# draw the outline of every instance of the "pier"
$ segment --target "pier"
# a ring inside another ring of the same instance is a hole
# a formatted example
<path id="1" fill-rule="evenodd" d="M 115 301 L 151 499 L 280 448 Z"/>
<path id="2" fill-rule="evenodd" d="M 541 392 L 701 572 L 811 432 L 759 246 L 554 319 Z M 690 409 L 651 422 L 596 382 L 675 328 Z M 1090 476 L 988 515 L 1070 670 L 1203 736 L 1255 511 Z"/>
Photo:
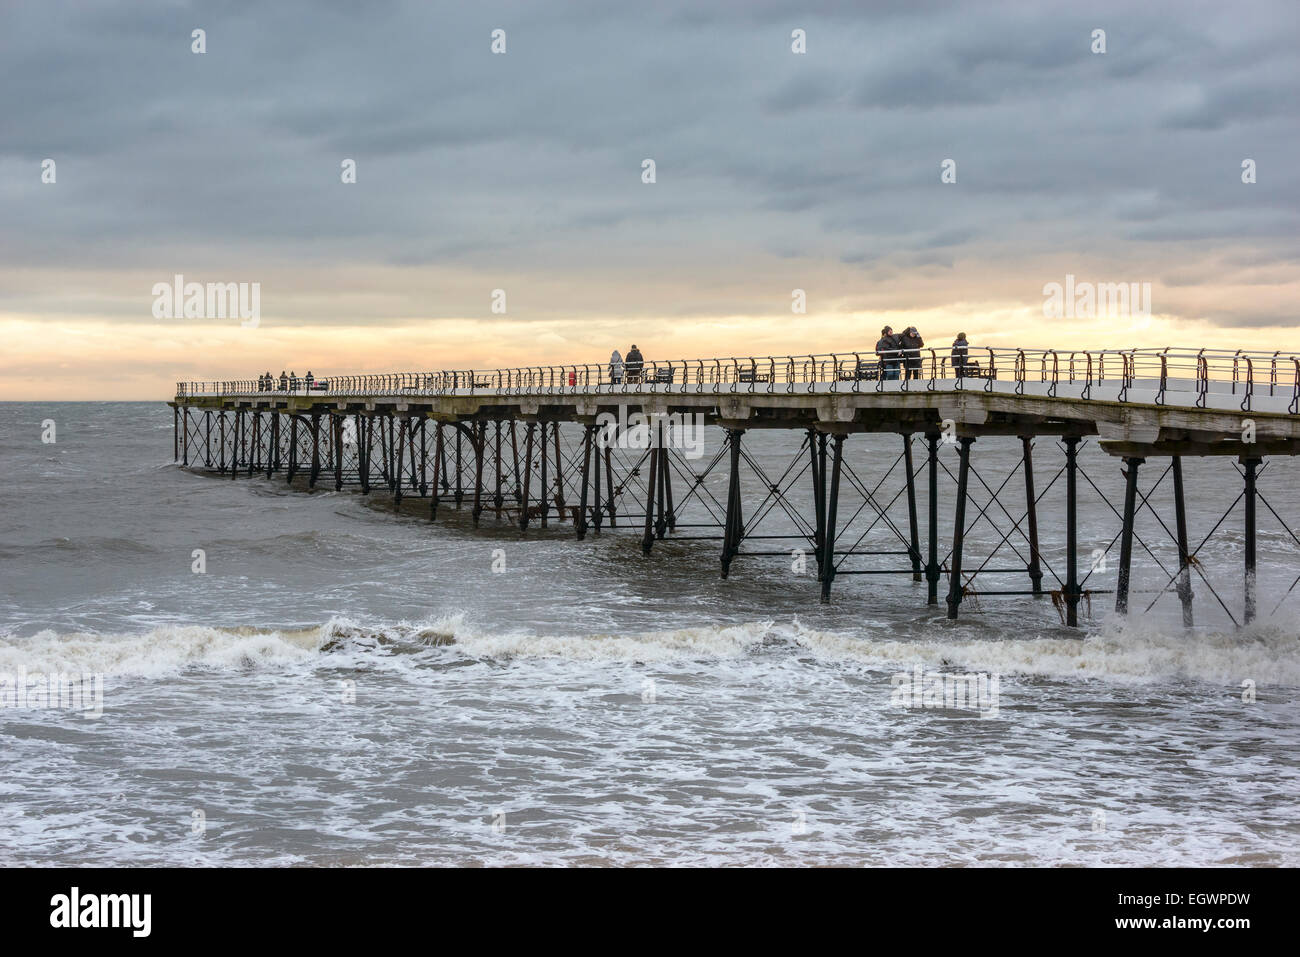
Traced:
<path id="1" fill-rule="evenodd" d="M 892 378 L 874 353 L 660 360 L 614 382 L 599 363 L 324 377 L 310 383 L 249 380 L 178 382 L 173 400 L 174 458 L 186 468 L 234 478 L 261 475 L 311 487 L 388 491 L 398 507 L 406 497 L 425 499 L 430 521 L 449 508 L 468 508 L 472 521 L 514 522 L 522 532 L 561 525 L 577 538 L 614 532 L 637 535 L 647 557 L 663 539 L 716 541 L 721 577 L 732 575 L 741 560 L 808 554 L 822 602 L 830 600 L 836 577 L 855 574 L 895 575 L 926 583 L 926 601 L 955 619 L 967 598 L 1023 595 L 1049 598 L 1067 625 L 1078 625 L 1080 604 L 1105 595 L 1119 614 L 1129 612 L 1134 547 L 1147 551 L 1168 579 L 1148 592 L 1176 594 L 1187 626 L 1194 623 L 1194 583 L 1239 625 L 1258 615 L 1256 527 L 1261 504 L 1299 547 L 1300 541 L 1265 497 L 1257 482 L 1267 457 L 1300 454 L 1300 356 L 1276 353 L 1157 350 L 1073 351 L 971 348 L 967 367 L 953 369 L 946 351 L 922 349 L 910 378 Z M 1102 494 L 1079 461 L 1080 443 L 1096 441 L 1124 473 L 1123 501 L 1106 503 L 1116 519 L 1117 574 L 1114 588 L 1090 587 L 1091 570 L 1080 563 L 1078 500 L 1085 487 Z M 1211 457 L 1241 492 L 1203 541 L 1189 540 L 1183 459 Z M 1224 575 L 1207 576 L 1197 555 L 1216 533 L 1237 521 L 1242 532 L 1238 603 Z M 795 432 L 802 442 L 782 472 L 765 469 L 746 450 L 749 432 L 774 429 Z M 980 449 L 994 443 L 1009 445 L 1019 460 L 1011 473 L 989 482 L 980 471 Z M 1178 562 L 1166 568 L 1137 529 L 1144 510 L 1174 542 Z M 894 461 L 854 461 L 854 440 L 866 434 L 897 437 Z M 966 534 L 983 520 L 1002 537 L 991 555 L 969 555 Z M 1044 522 L 1065 530 L 1064 562 L 1048 563 L 1038 535 Z M 688 459 L 681 442 L 697 426 L 720 437 L 712 454 Z M 1064 475 L 1064 506 L 1060 513 L 1039 514 L 1046 495 Z M 940 515 L 952 515 L 951 538 L 940 544 Z M 957 452 L 955 475 L 938 453 L 945 445 Z M 783 516 L 782 534 L 765 534 L 774 515 Z M 1015 555 L 1009 566 L 989 564 L 1005 551 Z M 796 502 L 791 492 L 800 486 L 812 494 Z"/>

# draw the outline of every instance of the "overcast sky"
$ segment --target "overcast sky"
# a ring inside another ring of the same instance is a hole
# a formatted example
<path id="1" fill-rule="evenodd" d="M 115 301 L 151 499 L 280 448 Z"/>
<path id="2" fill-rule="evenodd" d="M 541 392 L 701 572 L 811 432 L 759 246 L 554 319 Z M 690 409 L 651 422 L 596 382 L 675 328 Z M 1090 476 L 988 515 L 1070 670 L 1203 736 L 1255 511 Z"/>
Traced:
<path id="1" fill-rule="evenodd" d="M 1209 345 L 1299 352 L 1300 3 L 1152 3 L 738 2 L 312 3 L 46 2 L 6 2 L 0 23 L 0 398 L 161 397 L 177 378 L 232 377 L 270 370 L 419 369 L 536 361 L 596 361 L 636 341 L 649 358 L 871 348 L 884 321 L 918 325 L 931 344 L 947 344 L 959 328 L 985 344 L 1043 346 Z M 151 287 L 179 273 L 197 282 L 260 282 L 262 323 L 255 330 L 221 319 L 155 319 Z M 1085 281 L 1152 283 L 1152 318 L 1043 321 L 1043 286 L 1070 273 Z M 791 313 L 792 289 L 807 291 L 807 315 Z M 505 289 L 507 314 L 491 314 L 492 290 Z M 343 160 L 356 160 L 357 183 L 341 183 Z M 1242 160 L 1255 160 L 1257 183 L 1242 183 Z M 505 30 L 506 53 L 492 54 L 492 30 Z M 806 31 L 806 54 L 791 52 L 793 30 Z M 956 161 L 956 183 L 941 183 L 943 160 Z M 192 30 L 206 31 L 206 53 L 192 53 Z M 644 159 L 656 161 L 656 183 L 641 182 Z M 42 160 L 55 160 L 56 182 L 42 183 Z M 1092 53 L 1094 29 L 1105 30 L 1106 53 Z"/>

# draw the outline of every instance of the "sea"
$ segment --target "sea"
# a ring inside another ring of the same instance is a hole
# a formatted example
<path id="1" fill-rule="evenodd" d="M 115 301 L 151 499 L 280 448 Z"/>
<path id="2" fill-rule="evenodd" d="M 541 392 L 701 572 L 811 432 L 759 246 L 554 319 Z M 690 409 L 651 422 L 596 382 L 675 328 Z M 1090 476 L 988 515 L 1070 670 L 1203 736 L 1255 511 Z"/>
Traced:
<path id="1" fill-rule="evenodd" d="M 1078 629 L 1067 627 L 1051 595 L 993 594 L 1028 590 L 1019 441 L 982 437 L 974 445 L 965 569 L 984 567 L 954 622 L 946 617 L 946 576 L 934 606 L 910 572 L 901 436 L 850 436 L 838 510 L 842 563 L 828 602 L 821 602 L 814 558 L 799 533 L 813 509 L 803 433 L 751 430 L 742 469 L 747 538 L 724 580 L 719 561 L 726 474 L 719 430 L 708 428 L 700 459 L 673 453 L 678 528 L 642 554 L 642 514 L 630 495 L 617 506 L 617 526 L 578 540 L 568 519 L 530 527 L 443 500 L 435 520 L 416 491 L 396 509 L 386 486 L 364 496 L 354 489 L 188 471 L 173 460 L 173 411 L 163 403 L 0 403 L 0 865 L 363 866 L 959 866 L 1300 865 L 1300 541 L 1300 465 L 1270 458 L 1260 475 L 1258 620 L 1244 626 L 1242 479 L 1234 458 L 1185 461 L 1194 623 L 1186 628 L 1171 578 L 1177 573 L 1171 481 L 1164 461 L 1145 462 L 1129 615 L 1114 614 L 1123 464 L 1089 439 L 1080 450 L 1078 561 L 1089 592 Z M 1064 456 L 1056 438 L 1040 437 L 1034 448 L 1045 592 L 1065 576 Z M 956 447 L 940 446 L 939 557 L 951 550 Z M 921 440 L 914 445 L 921 548 L 927 549 L 927 477 Z M 578 432 L 564 428 L 565 455 L 577 455 Z M 618 449 L 622 469 L 638 454 Z"/>

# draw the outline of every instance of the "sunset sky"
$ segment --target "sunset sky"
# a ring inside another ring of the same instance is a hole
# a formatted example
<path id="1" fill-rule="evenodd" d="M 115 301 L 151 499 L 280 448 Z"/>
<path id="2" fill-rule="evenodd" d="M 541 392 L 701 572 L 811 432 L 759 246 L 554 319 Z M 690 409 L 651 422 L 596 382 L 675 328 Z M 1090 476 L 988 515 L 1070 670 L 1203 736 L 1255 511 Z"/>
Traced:
<path id="1" fill-rule="evenodd" d="M 5 3 L 0 18 L 0 399 L 169 398 L 176 379 L 248 377 L 265 370 L 330 373 L 600 361 L 636 341 L 648 359 L 871 349 L 883 324 L 917 325 L 929 345 L 948 345 L 961 329 L 977 344 L 1067 348 L 1165 346 L 1300 351 L 1300 123 L 1300 5 L 1199 3 L 722 2 L 190 3 L 113 0 L 93 3 Z M 179 274 L 194 282 L 259 282 L 261 324 L 248 329 L 232 318 L 155 319 L 152 287 Z M 1045 320 L 1043 287 L 1070 274 L 1082 281 L 1151 283 L 1151 317 Z M 808 314 L 791 313 L 793 289 L 806 290 Z M 506 291 L 506 315 L 491 313 L 493 289 Z M 343 160 L 356 160 L 356 183 L 340 182 Z M 792 30 L 806 31 L 806 54 L 792 53 Z M 956 183 L 940 182 L 944 159 L 956 161 Z M 1243 160 L 1255 161 L 1257 183 L 1242 183 Z M 505 30 L 506 53 L 491 52 L 494 29 Z M 205 30 L 206 53 L 192 53 L 193 30 Z M 655 160 L 656 183 L 642 182 L 644 159 Z M 55 183 L 42 182 L 43 160 L 55 160 Z M 1095 29 L 1104 29 L 1106 53 L 1092 53 Z"/>

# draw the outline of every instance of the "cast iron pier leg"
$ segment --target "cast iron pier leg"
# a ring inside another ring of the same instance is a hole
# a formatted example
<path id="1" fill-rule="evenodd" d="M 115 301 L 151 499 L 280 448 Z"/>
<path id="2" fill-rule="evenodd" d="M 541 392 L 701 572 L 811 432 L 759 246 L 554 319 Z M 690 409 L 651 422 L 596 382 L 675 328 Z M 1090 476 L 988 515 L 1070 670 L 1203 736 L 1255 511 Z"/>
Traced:
<path id="1" fill-rule="evenodd" d="M 658 469 L 658 461 L 659 449 L 652 444 L 649 454 L 649 464 L 647 476 L 647 488 L 642 545 L 643 554 L 650 555 L 654 538 L 653 522 L 656 491 L 656 480 Z M 651 439 L 653 444 L 653 433 Z"/>
<path id="2" fill-rule="evenodd" d="M 483 471 L 488 450 L 487 445 L 487 423 L 484 421 L 478 424 L 477 433 L 477 441 L 475 445 L 475 478 L 474 497 L 472 515 L 474 524 L 477 525 L 483 510 L 482 498 L 483 482 Z"/>
<path id="3" fill-rule="evenodd" d="M 503 486 L 502 441 L 502 422 L 498 420 L 494 422 L 495 444 L 494 456 L 495 472 L 495 492 L 493 501 L 496 518 L 500 520 L 504 503 Z"/>
<path id="4" fill-rule="evenodd" d="M 922 581 L 921 555 L 919 541 L 919 531 L 911 436 L 910 432 L 902 435 L 904 446 L 904 462 L 906 470 L 906 484 L 909 516 L 910 544 L 909 548 L 913 571 L 913 581 L 918 582 Z"/>
<path id="5" fill-rule="evenodd" d="M 825 522 L 824 491 L 825 434 L 809 428 L 808 433 L 810 471 L 813 488 L 814 527 L 813 548 L 818 571 L 818 580 L 820 581 Z M 821 447 L 820 462 L 818 450 L 819 442 Z"/>
<path id="6" fill-rule="evenodd" d="M 941 576 L 941 572 L 938 560 L 938 498 L 937 477 L 939 433 L 929 431 L 926 435 L 928 450 L 928 559 L 925 571 L 927 583 L 927 604 L 933 605 L 937 604 L 938 583 Z"/>
<path id="7" fill-rule="evenodd" d="M 1193 623 L 1192 590 L 1190 573 L 1185 500 L 1180 456 L 1173 456 L 1171 462 L 1173 475 L 1176 521 L 1176 532 L 1178 541 L 1179 571 L 1177 590 L 1182 606 L 1183 621 L 1184 627 L 1192 627 Z"/>
<path id="8" fill-rule="evenodd" d="M 826 520 L 821 579 L 821 602 L 828 602 L 832 583 L 835 576 L 835 552 L 837 509 L 842 457 L 842 449 L 845 436 L 838 434 L 834 435 L 830 487 L 826 504 Z"/>
<path id="9" fill-rule="evenodd" d="M 588 525 L 587 518 L 588 494 L 590 477 L 594 426 L 586 426 L 583 447 L 583 463 L 581 477 L 580 504 L 575 523 L 576 536 L 578 540 L 584 540 Z"/>
<path id="10" fill-rule="evenodd" d="M 445 463 L 443 440 L 443 425 L 440 421 L 435 424 L 434 474 L 431 488 L 430 507 L 430 512 L 429 516 L 431 521 L 435 519 L 440 501 L 440 492 L 446 489 L 447 485 L 446 478 L 444 473 Z"/>
<path id="11" fill-rule="evenodd" d="M 321 461 L 319 451 L 319 441 L 320 433 L 319 426 L 320 412 L 313 412 L 311 419 L 312 451 L 312 458 L 309 482 L 309 488 L 314 488 L 319 476 L 321 468 Z"/>
<path id="12" fill-rule="evenodd" d="M 969 469 L 970 447 L 976 438 L 962 435 L 959 439 L 959 462 L 958 485 L 954 520 L 952 556 L 949 577 L 950 583 L 947 598 L 947 618 L 955 620 L 958 616 L 958 609 L 963 597 L 964 591 L 961 577 Z"/>
<path id="13" fill-rule="evenodd" d="M 593 470 L 593 485 L 594 497 L 592 513 L 592 523 L 594 527 L 594 534 L 599 537 L 601 530 L 603 515 L 601 492 L 601 456 L 600 441 L 599 437 L 602 433 L 599 426 L 593 426 L 593 437 L 592 435 L 594 465 Z"/>
<path id="14" fill-rule="evenodd" d="M 1078 622 L 1077 610 L 1080 597 L 1077 562 L 1077 451 L 1079 436 L 1065 436 L 1067 464 L 1067 579 L 1065 584 L 1066 622 L 1067 626 L 1077 626 Z"/>
<path id="15" fill-rule="evenodd" d="M 1243 458 L 1245 489 L 1245 513 L 1244 622 L 1248 625 L 1256 619 L 1256 487 L 1257 469 L 1261 461 L 1258 457 Z"/>
<path id="16" fill-rule="evenodd" d="M 459 509 L 462 503 L 464 495 L 464 491 L 462 485 L 462 432 L 458 427 L 455 431 L 456 436 L 455 445 L 455 469 L 456 475 L 454 493 L 454 500 L 456 508 Z"/>
<path id="17" fill-rule="evenodd" d="M 548 527 L 549 496 L 547 460 L 547 423 L 544 421 L 539 423 L 539 444 L 538 448 L 540 469 L 539 504 L 540 508 L 540 526 L 544 528 Z"/>
<path id="18" fill-rule="evenodd" d="M 532 467 L 532 457 L 535 422 L 527 425 L 525 441 L 525 450 L 523 474 L 523 484 L 520 523 L 521 532 L 527 528 L 529 521 L 529 508 Z"/>
<path id="19" fill-rule="evenodd" d="M 668 481 L 668 472 L 667 449 L 664 444 L 663 428 L 662 421 L 658 425 L 658 440 L 657 445 L 659 453 L 657 458 L 658 484 L 657 520 L 655 525 L 656 539 L 663 540 L 667 528 L 666 509 L 666 488 Z"/>
<path id="20" fill-rule="evenodd" d="M 1130 575 L 1137 492 L 1138 467 L 1146 460 L 1138 457 L 1126 457 L 1124 461 L 1126 468 L 1126 483 L 1121 542 L 1120 563 L 1117 582 L 1115 611 L 1119 614 L 1127 614 L 1130 583 Z"/>
<path id="21" fill-rule="evenodd" d="M 1032 453 L 1032 436 L 1022 436 L 1024 478 L 1025 482 L 1028 532 L 1030 548 L 1030 560 L 1028 570 L 1034 596 L 1042 595 L 1041 582 L 1043 577 L 1041 569 L 1036 508 L 1036 493 L 1033 470 Z"/>

